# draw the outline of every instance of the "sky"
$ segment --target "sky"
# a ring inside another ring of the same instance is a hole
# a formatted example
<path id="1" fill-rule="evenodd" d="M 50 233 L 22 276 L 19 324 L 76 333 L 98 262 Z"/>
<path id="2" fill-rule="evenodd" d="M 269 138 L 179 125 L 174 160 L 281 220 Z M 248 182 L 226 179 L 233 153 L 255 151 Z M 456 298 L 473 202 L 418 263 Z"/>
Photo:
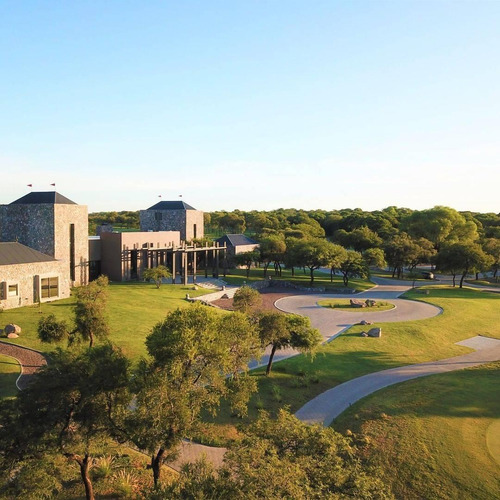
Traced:
<path id="1" fill-rule="evenodd" d="M 482 212 L 500 212 L 500 1 L 352 0 L 321 0 L 85 1 L 74 2 L 0 0 L 0 204 L 9 203 L 30 191 L 54 190 L 94 211 L 145 209 L 162 200 L 182 199 L 200 210 L 270 210 L 278 208 L 326 209 L 359 208 L 371 211 L 393 205 L 420 210 L 437 205 Z"/>

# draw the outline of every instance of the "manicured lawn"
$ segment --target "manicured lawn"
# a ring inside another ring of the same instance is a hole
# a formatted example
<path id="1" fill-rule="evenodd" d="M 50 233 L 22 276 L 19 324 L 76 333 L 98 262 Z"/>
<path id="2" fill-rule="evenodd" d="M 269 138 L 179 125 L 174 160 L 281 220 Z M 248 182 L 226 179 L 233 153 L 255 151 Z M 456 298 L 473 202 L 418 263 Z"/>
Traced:
<path id="1" fill-rule="evenodd" d="M 498 498 L 500 470 L 500 441 L 498 437 L 500 418 L 500 362 L 479 367 L 405 382 L 377 392 L 353 405 L 334 422 L 333 427 L 342 432 L 349 430 L 367 435 L 369 442 L 364 451 L 382 468 L 382 479 L 391 485 L 396 497 L 408 499 L 427 498 L 477 500 Z"/>
<path id="2" fill-rule="evenodd" d="M 370 307 L 362 308 L 356 307 L 351 304 L 349 299 L 325 299 L 317 302 L 317 304 L 323 307 L 337 309 L 348 312 L 357 312 L 357 313 L 365 311 L 368 312 L 379 312 L 389 310 L 394 308 L 394 305 L 384 301 L 377 301 L 375 305 Z"/>
<path id="3" fill-rule="evenodd" d="M 109 293 L 108 314 L 111 331 L 109 339 L 122 348 L 125 354 L 135 360 L 146 353 L 144 341 L 154 325 L 163 319 L 167 313 L 179 307 L 185 307 L 189 304 L 184 299 L 187 292 L 192 297 L 203 295 L 211 292 L 201 289 L 196 291 L 191 290 L 192 286 L 168 285 L 163 285 L 158 289 L 152 284 L 146 283 L 128 282 L 110 284 Z M 0 317 L 1 324 L 15 323 L 22 327 L 22 333 L 15 343 L 46 352 L 56 347 L 49 344 L 42 344 L 37 337 L 37 325 L 41 315 L 55 314 L 58 319 L 65 319 L 68 323 L 72 322 L 74 298 L 70 298 L 50 303 L 42 304 L 41 308 L 34 306 L 4 311 Z"/>
<path id="4" fill-rule="evenodd" d="M 367 280 L 353 278 L 349 280 L 349 286 L 345 287 L 342 280 L 342 276 L 334 275 L 332 283 L 330 280 L 330 274 L 317 270 L 314 274 L 314 280 L 313 287 L 325 287 L 338 293 L 340 291 L 354 289 L 358 291 L 363 291 L 372 288 L 375 284 Z M 262 267 L 255 269 L 251 269 L 249 278 L 246 277 L 246 269 L 233 269 L 229 270 L 225 278 L 221 276 L 228 284 L 237 285 L 241 285 L 244 283 L 249 283 L 264 280 L 264 271 Z M 301 268 L 295 269 L 295 276 L 292 277 L 291 270 L 283 268 L 281 276 L 275 276 L 273 267 L 268 268 L 268 279 L 279 281 L 290 281 L 300 286 L 306 287 L 310 287 L 310 276 L 308 270 L 305 275 Z"/>
<path id="5" fill-rule="evenodd" d="M 0 355 L 0 399 L 17 395 L 17 389 L 15 383 L 21 371 L 21 368 L 17 360 L 9 356 Z"/>
<path id="6" fill-rule="evenodd" d="M 301 355 L 276 363 L 271 376 L 265 377 L 262 368 L 251 372 L 259 380 L 259 394 L 253 398 L 249 411 L 250 418 L 254 419 L 260 407 L 273 412 L 287 404 L 293 413 L 312 398 L 328 389 L 348 380 L 370 373 L 394 367 L 451 357 L 471 351 L 454 343 L 480 334 L 500 339 L 500 324 L 497 319 L 500 308 L 500 294 L 488 293 L 475 290 L 432 286 L 427 295 L 414 291 L 407 292 L 406 297 L 425 301 L 443 308 L 443 314 L 424 320 L 396 323 L 376 323 L 372 326 L 382 326 L 382 338 L 363 338 L 358 335 L 365 327 L 359 325 L 353 327 L 332 342 L 321 347 L 313 360 Z M 224 422 L 237 421 L 224 412 L 219 421 Z"/>
<path id="7" fill-rule="evenodd" d="M 478 285 L 490 287 L 496 287 L 500 288 L 500 283 L 497 278 L 486 278 L 488 279 L 476 280 L 465 280 L 465 282 L 474 285 Z"/>

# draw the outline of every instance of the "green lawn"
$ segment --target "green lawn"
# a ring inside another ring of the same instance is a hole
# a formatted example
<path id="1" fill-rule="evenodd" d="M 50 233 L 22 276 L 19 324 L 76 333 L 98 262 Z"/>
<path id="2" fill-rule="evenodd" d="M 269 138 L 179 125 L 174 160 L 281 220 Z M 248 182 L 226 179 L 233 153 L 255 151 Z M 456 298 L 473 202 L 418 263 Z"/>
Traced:
<path id="1" fill-rule="evenodd" d="M 496 287 L 500 288 L 500 283 L 497 278 L 486 278 L 488 279 L 476 280 L 465 280 L 465 282 L 474 285 L 479 285 L 489 287 Z"/>
<path id="2" fill-rule="evenodd" d="M 9 356 L 0 355 L 0 399 L 17 395 L 17 389 L 15 383 L 21 371 L 21 368 L 17 360 Z"/>
<path id="3" fill-rule="evenodd" d="M 330 280 L 330 274 L 325 272 L 315 271 L 313 287 L 325 287 L 329 290 L 336 291 L 348 289 L 346 290 L 354 289 L 358 291 L 363 291 L 371 288 L 375 285 L 371 281 L 367 280 L 353 278 L 349 280 L 349 286 L 345 288 L 341 276 L 334 275 L 332 283 Z M 228 284 L 237 285 L 241 285 L 244 283 L 251 283 L 257 281 L 262 281 L 264 278 L 264 271 L 262 267 L 255 269 L 251 269 L 249 278 L 246 277 L 246 269 L 230 269 L 225 278 L 221 276 Z M 290 281 L 300 286 L 306 287 L 310 287 L 310 277 L 308 269 L 305 275 L 301 268 L 295 268 L 295 276 L 292 277 L 291 270 L 283 268 L 281 277 L 274 274 L 274 268 L 268 268 L 268 279 L 279 281 Z"/>
<path id="4" fill-rule="evenodd" d="M 477 500 L 498 498 L 500 470 L 500 391 L 498 381 L 500 377 L 500 362 L 447 374 L 432 376 L 407 382 L 379 391 L 355 404 L 340 416 L 332 426 L 343 433 L 348 429 L 366 435 L 369 441 L 364 451 L 381 467 L 384 481 L 390 483 L 397 498 L 414 499 L 427 498 Z"/>
<path id="5" fill-rule="evenodd" d="M 395 305 L 384 301 L 377 301 L 375 305 L 370 307 L 362 308 L 356 307 L 351 304 L 349 299 L 323 299 L 325 300 L 320 300 L 316 303 L 323 307 L 336 309 L 348 312 L 354 312 L 358 313 L 363 312 L 377 312 L 386 311 L 395 308 Z"/>
<path id="6" fill-rule="evenodd" d="M 112 283 L 109 288 L 108 316 L 111 330 L 110 340 L 122 348 L 125 354 L 135 360 L 146 353 L 144 343 L 145 338 L 155 324 L 164 318 L 167 313 L 179 307 L 184 307 L 189 304 L 184 299 L 187 292 L 193 298 L 210 292 L 202 289 L 196 291 L 191 290 L 192 286 L 168 285 L 162 285 L 158 290 L 153 284 L 137 282 L 127 282 L 125 283 Z M 50 303 L 42 304 L 41 309 L 37 306 L 26 307 L 4 311 L 1 316 L 1 324 L 15 323 L 22 327 L 22 333 L 14 343 L 47 352 L 55 348 L 55 345 L 43 344 L 37 339 L 37 324 L 42 314 L 55 314 L 57 318 L 72 321 L 74 298 L 70 298 Z"/>
<path id="7" fill-rule="evenodd" d="M 313 360 L 301 355 L 276 363 L 271 376 L 265 377 L 263 368 L 251 372 L 259 380 L 259 394 L 253 398 L 249 411 L 250 418 L 255 418 L 258 409 L 263 408 L 273 412 L 287 404 L 293 413 L 315 396 L 345 381 L 370 373 L 394 367 L 450 357 L 470 352 L 468 348 L 453 344 L 479 334 L 500 338 L 500 324 L 497 319 L 500 308 L 500 295 L 475 290 L 433 286 L 428 288 L 430 294 L 424 295 L 417 290 L 408 292 L 405 297 L 422 300 L 441 307 L 444 311 L 441 315 L 424 320 L 396 323 L 375 323 L 373 327 L 382 326 L 382 338 L 363 338 L 358 335 L 365 327 L 357 324 L 332 342 L 321 347 Z M 225 410 L 218 421 L 226 423 L 235 421 Z"/>

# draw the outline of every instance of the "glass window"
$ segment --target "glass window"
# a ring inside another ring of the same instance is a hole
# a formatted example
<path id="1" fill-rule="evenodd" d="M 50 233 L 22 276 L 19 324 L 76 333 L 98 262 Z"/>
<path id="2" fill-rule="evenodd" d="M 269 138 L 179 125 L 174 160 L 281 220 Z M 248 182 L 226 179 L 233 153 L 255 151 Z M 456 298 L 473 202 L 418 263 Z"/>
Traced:
<path id="1" fill-rule="evenodd" d="M 48 298 L 59 297 L 58 282 L 58 277 L 52 277 L 48 278 L 41 278 L 41 299 Z"/>
<path id="2" fill-rule="evenodd" d="M 8 285 L 8 297 L 17 297 L 18 295 L 18 285 L 16 284 L 12 284 L 14 285 Z"/>

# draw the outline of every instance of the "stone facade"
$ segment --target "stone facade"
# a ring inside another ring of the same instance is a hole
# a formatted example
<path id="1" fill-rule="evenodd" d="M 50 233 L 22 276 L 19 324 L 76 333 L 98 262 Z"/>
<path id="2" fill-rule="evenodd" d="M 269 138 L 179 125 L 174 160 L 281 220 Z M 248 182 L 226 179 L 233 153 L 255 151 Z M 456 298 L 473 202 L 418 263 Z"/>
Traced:
<path id="1" fill-rule="evenodd" d="M 65 263 L 69 279 L 74 286 L 88 283 L 88 218 L 87 207 L 82 205 L 53 203 L 27 204 L 19 204 L 2 205 L 0 212 L 0 241 L 16 241 L 41 252 Z"/>
<path id="2" fill-rule="evenodd" d="M 203 211 L 191 209 L 172 209 L 164 210 L 152 209 L 140 210 L 140 223 L 141 231 L 179 231 L 181 240 L 186 241 L 190 241 L 195 238 L 204 238 L 204 220 Z"/>
<path id="3" fill-rule="evenodd" d="M 39 302 L 46 302 L 70 297 L 70 281 L 66 263 L 61 261 L 55 261 L 29 263 L 0 266 L 0 309 L 9 309 L 23 306 L 32 305 Z M 57 278 L 57 295 L 48 297 L 42 297 L 42 280 L 47 278 Z"/>

